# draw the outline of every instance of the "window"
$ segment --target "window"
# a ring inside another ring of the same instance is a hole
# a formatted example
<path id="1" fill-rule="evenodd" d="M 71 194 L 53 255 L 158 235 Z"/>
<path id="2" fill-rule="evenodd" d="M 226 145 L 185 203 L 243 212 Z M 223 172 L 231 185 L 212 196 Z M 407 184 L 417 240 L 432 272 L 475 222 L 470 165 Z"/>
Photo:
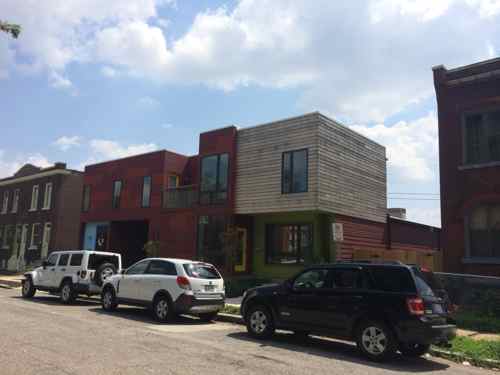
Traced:
<path id="1" fill-rule="evenodd" d="M 146 176 L 143 178 L 142 195 L 142 201 L 141 203 L 142 207 L 150 207 L 151 186 L 151 176 Z"/>
<path id="2" fill-rule="evenodd" d="M 223 250 L 224 244 L 224 233 L 226 229 L 226 220 L 224 216 L 199 216 L 197 237 L 198 243 L 198 258 L 204 261 L 220 265 L 225 264 L 225 255 Z"/>
<path id="3" fill-rule="evenodd" d="M 47 262 L 47 266 L 55 266 L 57 262 L 57 257 L 58 259 L 59 254 L 52 254 L 48 257 Z"/>
<path id="4" fill-rule="evenodd" d="M 465 149 L 465 155 L 464 159 L 466 164 L 476 164 L 496 161 L 500 161 L 500 110 L 481 113 L 466 114 L 464 120 L 464 131 L 465 139 L 464 143 Z"/>
<path id="5" fill-rule="evenodd" d="M 5 225 L 4 228 L 3 235 L 2 248 L 4 249 L 8 249 L 10 245 L 11 238 L 11 234 L 12 230 L 13 229 L 11 225 Z"/>
<path id="6" fill-rule="evenodd" d="M 133 275 L 140 274 L 144 274 L 150 262 L 151 261 L 143 261 L 132 266 L 126 271 L 126 275 Z"/>
<path id="7" fill-rule="evenodd" d="M 333 269 L 332 272 L 332 288 L 361 288 L 361 274 L 360 270 L 356 269 Z"/>
<path id="8" fill-rule="evenodd" d="M 118 181 L 114 181 L 113 186 L 112 208 L 119 208 L 120 206 L 120 202 L 122 186 L 122 181 L 120 180 L 116 180 Z"/>
<path id="9" fill-rule="evenodd" d="M 38 201 L 39 189 L 39 185 L 34 185 L 32 189 L 32 195 L 31 200 L 30 211 L 34 211 L 38 209 Z"/>
<path id="10" fill-rule="evenodd" d="M 415 293 L 416 289 L 415 284 L 409 270 L 405 268 L 391 267 L 369 267 L 369 271 L 372 281 L 371 289 L 389 292 Z"/>
<path id="11" fill-rule="evenodd" d="M 59 258 L 58 265 L 59 266 L 67 266 L 70 254 L 61 254 Z"/>
<path id="12" fill-rule="evenodd" d="M 44 197 L 42 209 L 45 210 L 47 210 L 51 208 L 52 188 L 52 183 L 46 183 L 45 186 Z"/>
<path id="13" fill-rule="evenodd" d="M 227 200 L 228 180 L 228 171 L 229 163 L 228 154 L 220 154 L 218 155 L 207 156 L 202 159 L 201 166 L 200 203 L 203 204 L 212 204 Z"/>
<path id="14" fill-rule="evenodd" d="M 84 188 L 83 192 L 82 211 L 85 212 L 89 211 L 90 207 L 91 192 L 91 188 L 90 185 L 85 185 Z"/>
<path id="15" fill-rule="evenodd" d="M 168 178 L 168 188 L 174 188 L 178 187 L 179 183 L 179 176 L 175 175 L 170 175 Z"/>
<path id="16" fill-rule="evenodd" d="M 306 271 L 301 274 L 294 280 L 293 285 L 293 289 L 297 290 L 304 289 L 314 289 L 325 288 L 329 287 L 327 284 L 328 269 L 316 269 L 314 270 L 310 270 Z"/>
<path id="17" fill-rule="evenodd" d="M 308 192 L 308 150 L 298 150 L 283 153 L 282 160 L 282 194 L 291 193 Z"/>
<path id="18" fill-rule="evenodd" d="M 174 276 L 177 275 L 177 271 L 175 266 L 173 263 L 165 261 L 156 260 L 152 260 L 146 273 L 146 274 L 163 275 L 170 275 Z"/>
<path id="19" fill-rule="evenodd" d="M 3 195 L 3 199 L 2 204 L 1 214 L 6 214 L 8 210 L 8 209 L 9 191 L 4 191 Z"/>
<path id="20" fill-rule="evenodd" d="M 313 233 L 311 224 L 291 225 L 284 225 L 268 224 L 266 227 L 266 257 L 267 263 L 289 264 L 304 263 L 304 257 L 312 252 L 312 237 Z"/>
<path id="21" fill-rule="evenodd" d="M 71 257 L 70 262 L 70 266 L 81 266 L 83 255 L 84 254 L 72 254 Z"/>
<path id="22" fill-rule="evenodd" d="M 30 244 L 29 248 L 32 249 L 37 249 L 37 247 L 40 241 L 40 224 L 38 223 L 36 223 L 32 225 L 32 229 L 31 236 Z"/>
<path id="23" fill-rule="evenodd" d="M 482 205 L 475 208 L 472 212 L 468 219 L 469 249 L 469 257 L 493 257 L 500 258 L 500 204 L 498 205 Z"/>
<path id="24" fill-rule="evenodd" d="M 221 279 L 221 276 L 217 270 L 212 266 L 207 264 L 197 263 L 186 263 L 188 264 L 183 264 L 183 268 L 188 275 L 193 278 L 208 279 Z"/>
<path id="25" fill-rule="evenodd" d="M 17 213 L 19 204 L 20 194 L 20 189 L 15 189 L 14 192 L 12 206 L 12 213 Z"/>

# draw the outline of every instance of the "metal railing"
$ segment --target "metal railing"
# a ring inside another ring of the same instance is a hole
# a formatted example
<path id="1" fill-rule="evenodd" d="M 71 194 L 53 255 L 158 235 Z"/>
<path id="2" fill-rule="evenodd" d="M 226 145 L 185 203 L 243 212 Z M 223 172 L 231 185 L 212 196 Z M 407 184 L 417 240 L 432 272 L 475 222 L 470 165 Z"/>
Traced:
<path id="1" fill-rule="evenodd" d="M 197 185 L 186 185 L 173 188 L 169 188 L 164 191 L 163 208 L 188 208 L 192 207 L 198 203 L 198 189 Z"/>

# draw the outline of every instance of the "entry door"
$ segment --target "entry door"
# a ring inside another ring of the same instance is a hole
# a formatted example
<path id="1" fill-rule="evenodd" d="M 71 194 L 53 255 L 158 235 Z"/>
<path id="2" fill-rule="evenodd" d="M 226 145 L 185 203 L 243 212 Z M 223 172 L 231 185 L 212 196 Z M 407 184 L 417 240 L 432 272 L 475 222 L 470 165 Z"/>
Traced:
<path id="1" fill-rule="evenodd" d="M 235 265 L 235 272 L 246 272 L 246 261 L 247 239 L 247 228 L 237 228 L 238 240 L 238 246 L 236 254 Z"/>
<path id="2" fill-rule="evenodd" d="M 51 234 L 51 223 L 45 223 L 44 227 L 42 244 L 41 253 L 41 259 L 47 258 L 46 257 L 48 253 L 50 240 Z"/>

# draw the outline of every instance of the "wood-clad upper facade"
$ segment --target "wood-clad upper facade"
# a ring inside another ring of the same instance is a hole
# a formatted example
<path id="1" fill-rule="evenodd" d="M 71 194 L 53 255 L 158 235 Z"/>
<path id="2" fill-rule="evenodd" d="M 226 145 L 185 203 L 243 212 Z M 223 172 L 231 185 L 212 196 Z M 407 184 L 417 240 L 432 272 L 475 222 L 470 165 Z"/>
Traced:
<path id="1" fill-rule="evenodd" d="M 251 214 L 300 211 L 321 211 L 347 215 L 385 223 L 386 215 L 386 160 L 384 147 L 319 113 L 315 112 L 301 116 L 239 130 L 237 134 L 236 186 L 235 214 Z M 298 192 L 286 192 L 283 187 L 287 153 L 304 150 L 307 156 L 306 181 L 307 188 Z"/>

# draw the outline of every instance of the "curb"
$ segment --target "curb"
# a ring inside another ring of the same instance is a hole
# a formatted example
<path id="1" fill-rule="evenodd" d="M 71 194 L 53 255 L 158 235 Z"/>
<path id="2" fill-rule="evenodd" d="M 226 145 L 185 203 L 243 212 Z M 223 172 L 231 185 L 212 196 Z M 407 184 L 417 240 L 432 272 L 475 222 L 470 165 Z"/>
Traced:
<path id="1" fill-rule="evenodd" d="M 462 353 L 456 352 L 452 352 L 434 347 L 432 347 L 428 352 L 433 356 L 438 357 L 450 360 L 458 363 L 462 363 L 467 362 L 472 365 L 479 367 L 491 369 L 500 369 L 500 361 L 493 360 L 489 359 L 474 359 L 467 356 Z"/>
<path id="2" fill-rule="evenodd" d="M 239 315 L 230 314 L 226 313 L 219 313 L 216 318 L 215 320 L 223 322 L 231 323 L 236 324 L 244 325 L 244 322 L 241 316 Z"/>
<path id="3" fill-rule="evenodd" d="M 22 286 L 22 279 L 1 279 L 0 277 L 0 287 L 9 288 L 18 288 Z"/>

